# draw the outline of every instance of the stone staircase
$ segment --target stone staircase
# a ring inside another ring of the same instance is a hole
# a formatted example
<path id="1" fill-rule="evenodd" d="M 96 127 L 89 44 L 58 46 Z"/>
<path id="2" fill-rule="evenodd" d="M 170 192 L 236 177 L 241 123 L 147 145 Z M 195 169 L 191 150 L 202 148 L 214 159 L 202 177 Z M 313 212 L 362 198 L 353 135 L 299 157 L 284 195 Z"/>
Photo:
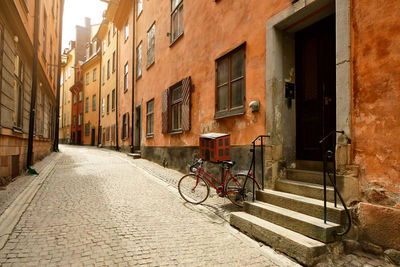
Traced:
<path id="1" fill-rule="evenodd" d="M 133 159 L 137 159 L 141 158 L 141 152 L 139 149 L 138 151 L 134 151 L 134 153 L 128 153 L 128 156 L 132 157 Z"/>
<path id="2" fill-rule="evenodd" d="M 327 202 L 327 224 L 323 222 L 324 214 L 323 189 L 323 172 L 295 169 L 287 169 L 287 178 L 276 181 L 275 191 L 267 189 L 257 192 L 255 202 L 246 202 L 242 212 L 235 212 L 231 214 L 230 224 L 255 239 L 263 242 L 295 259 L 302 264 L 309 266 L 313 265 L 320 259 L 324 257 L 328 248 L 328 244 L 340 240 L 334 234 L 334 232 L 342 232 L 346 219 L 346 214 L 344 208 L 339 204 L 336 209 L 332 202 Z M 332 186 L 327 186 L 327 200 L 333 202 L 334 191 Z M 343 181 L 343 177 L 337 176 L 337 183 L 341 189 L 340 185 Z"/>

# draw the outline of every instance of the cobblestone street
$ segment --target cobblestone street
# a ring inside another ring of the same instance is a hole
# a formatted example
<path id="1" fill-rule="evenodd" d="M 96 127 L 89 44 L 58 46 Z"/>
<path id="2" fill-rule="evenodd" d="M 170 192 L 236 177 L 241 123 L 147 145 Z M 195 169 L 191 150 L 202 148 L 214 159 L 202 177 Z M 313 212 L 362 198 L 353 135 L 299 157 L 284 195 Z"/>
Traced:
<path id="1" fill-rule="evenodd" d="M 224 214 L 220 217 L 210 210 L 213 205 L 213 198 L 206 200 L 210 204 L 200 207 L 187 204 L 179 196 L 174 188 L 135 166 L 136 162 L 122 153 L 101 149 L 79 147 L 61 146 L 61 152 L 55 158 L 56 163 L 19 221 L 4 247 L 0 252 L 0 266 L 20 265 L 37 266 L 48 265 L 53 266 L 78 265 L 118 265 L 122 266 L 143 265 L 158 266 L 168 265 L 207 266 L 216 265 L 239 266 L 278 266 L 295 264 L 278 254 L 269 257 L 273 251 L 265 252 L 254 242 L 248 240 L 227 225 Z"/>

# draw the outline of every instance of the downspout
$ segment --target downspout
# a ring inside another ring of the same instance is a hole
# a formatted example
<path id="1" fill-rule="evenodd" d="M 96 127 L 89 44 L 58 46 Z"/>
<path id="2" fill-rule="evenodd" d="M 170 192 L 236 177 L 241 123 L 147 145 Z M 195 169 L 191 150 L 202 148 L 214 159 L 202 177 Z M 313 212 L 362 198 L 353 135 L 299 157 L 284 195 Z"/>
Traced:
<path id="1" fill-rule="evenodd" d="M 29 130 L 28 144 L 27 161 L 27 167 L 30 172 L 34 171 L 31 166 L 32 162 L 33 142 L 34 121 L 35 117 L 36 92 L 37 90 L 37 76 L 38 60 L 39 28 L 39 14 L 40 0 L 35 0 L 34 26 L 34 29 L 33 56 L 32 88 L 31 97 L 30 109 Z"/>
<path id="2" fill-rule="evenodd" d="M 58 146 L 59 144 L 59 119 L 60 113 L 59 115 L 60 101 L 60 84 L 61 64 L 61 55 L 62 37 L 62 33 L 63 17 L 64 1 L 61 5 L 60 9 L 60 13 L 59 22 L 60 20 L 59 27 L 59 36 L 58 53 L 59 59 L 58 57 L 57 76 L 57 84 L 56 101 L 57 105 L 56 112 L 55 133 L 53 151 L 58 152 L 59 150 Z"/>
<path id="3" fill-rule="evenodd" d="M 119 118 L 118 113 L 118 95 L 119 89 L 118 91 L 119 79 L 119 74 L 118 76 L 119 70 L 119 34 L 117 30 L 116 32 L 116 56 L 116 60 L 115 64 L 116 68 L 116 91 L 115 95 L 116 121 L 115 133 L 116 141 L 116 149 L 118 152 L 119 148 L 119 138 L 118 134 L 119 130 L 118 121 Z"/>
<path id="4" fill-rule="evenodd" d="M 103 46 L 101 41 L 100 46 L 100 59 L 99 74 L 100 72 L 99 79 L 99 98 L 98 103 L 99 101 L 98 115 L 99 113 L 98 122 L 98 146 L 100 145 L 101 131 L 100 133 L 101 125 L 101 93 L 102 75 L 102 56 L 103 50 L 102 52 Z"/>
<path id="5" fill-rule="evenodd" d="M 134 153 L 135 148 L 134 147 L 134 117 L 135 101 L 134 97 L 135 87 L 135 80 L 136 82 L 135 75 L 135 65 L 136 61 L 135 59 L 136 45 L 135 41 L 136 37 L 135 22 L 135 2 L 133 2 L 133 21 L 132 26 L 133 30 L 132 37 L 132 83 L 132 109 L 131 114 L 132 112 L 131 135 L 131 153 Z M 140 148 L 140 143 L 139 146 Z"/>

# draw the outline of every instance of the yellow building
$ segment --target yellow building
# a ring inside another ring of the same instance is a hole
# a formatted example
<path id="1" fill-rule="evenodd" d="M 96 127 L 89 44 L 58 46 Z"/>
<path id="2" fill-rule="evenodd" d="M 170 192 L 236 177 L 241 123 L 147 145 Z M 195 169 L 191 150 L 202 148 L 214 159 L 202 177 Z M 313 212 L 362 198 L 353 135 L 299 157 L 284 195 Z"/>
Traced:
<path id="1" fill-rule="evenodd" d="M 69 89 L 75 84 L 75 42 L 70 42 L 70 48 L 64 51 L 62 59 L 61 73 L 60 82 L 60 111 L 59 134 L 59 143 L 71 143 L 71 132 L 70 128 L 71 124 L 71 93 Z"/>
<path id="2" fill-rule="evenodd" d="M 101 51 L 97 44 L 97 42 L 87 43 L 87 59 L 82 65 L 84 89 L 83 88 L 84 102 L 84 114 L 83 118 L 84 124 L 83 145 L 98 145 L 99 119 L 100 121 L 99 112 L 99 102 L 100 104 L 99 98 L 101 81 L 100 76 Z"/>
<path id="3" fill-rule="evenodd" d="M 100 129 L 101 134 L 99 143 L 104 147 L 118 147 L 117 138 L 117 132 L 118 126 L 116 122 L 117 106 L 117 69 L 118 65 L 117 58 L 118 58 L 117 51 L 117 43 L 118 35 L 117 30 L 114 25 L 106 20 L 104 20 L 101 24 L 98 32 L 96 36 L 101 46 L 101 80 L 100 103 Z"/>

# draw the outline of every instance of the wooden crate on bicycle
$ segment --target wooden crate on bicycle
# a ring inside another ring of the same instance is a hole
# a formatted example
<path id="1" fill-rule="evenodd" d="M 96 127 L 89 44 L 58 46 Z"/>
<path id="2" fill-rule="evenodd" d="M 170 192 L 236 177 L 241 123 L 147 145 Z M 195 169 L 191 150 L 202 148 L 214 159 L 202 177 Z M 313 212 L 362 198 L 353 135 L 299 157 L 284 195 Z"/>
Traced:
<path id="1" fill-rule="evenodd" d="M 228 161 L 231 159 L 230 154 L 231 150 L 230 145 L 230 135 L 222 133 L 209 133 L 200 135 L 200 158 L 207 161 L 214 162 Z"/>

